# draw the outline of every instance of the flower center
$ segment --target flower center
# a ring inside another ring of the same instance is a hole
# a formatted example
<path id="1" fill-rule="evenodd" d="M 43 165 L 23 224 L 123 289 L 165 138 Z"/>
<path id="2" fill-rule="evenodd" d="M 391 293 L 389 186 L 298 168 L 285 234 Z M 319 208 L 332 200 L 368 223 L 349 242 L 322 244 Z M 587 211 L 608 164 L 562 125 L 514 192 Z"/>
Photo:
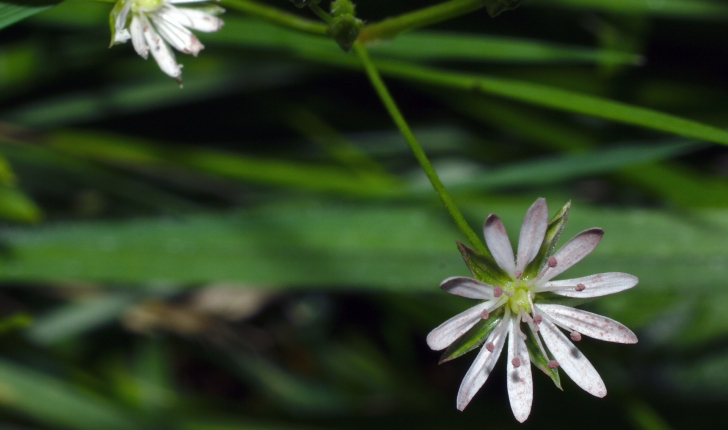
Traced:
<path id="1" fill-rule="evenodd" d="M 158 7 L 162 4 L 164 0 L 132 0 L 132 4 L 131 8 L 134 13 L 140 10 L 145 10 L 147 11 L 152 10 Z"/>
<path id="2" fill-rule="evenodd" d="M 532 312 L 529 299 L 529 294 L 532 287 L 529 282 L 518 279 L 506 286 L 504 289 L 508 297 L 508 301 L 507 303 L 513 313 L 519 314 L 521 308 L 528 313 Z"/>

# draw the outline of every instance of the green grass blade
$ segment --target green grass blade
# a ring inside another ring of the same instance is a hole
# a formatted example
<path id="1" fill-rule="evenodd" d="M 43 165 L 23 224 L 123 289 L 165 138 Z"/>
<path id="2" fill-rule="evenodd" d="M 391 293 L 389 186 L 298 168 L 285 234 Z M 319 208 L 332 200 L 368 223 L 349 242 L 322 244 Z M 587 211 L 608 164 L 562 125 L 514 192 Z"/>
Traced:
<path id="1" fill-rule="evenodd" d="M 62 1 L 63 0 L 5 0 L 0 2 L 0 29 L 6 27 L 40 12 Z"/>
<path id="2" fill-rule="evenodd" d="M 628 0 L 533 0 L 528 6 L 540 6 L 559 7 L 594 10 L 604 12 L 662 16 L 674 18 L 691 18 L 696 19 L 719 20 L 728 18 L 728 6 L 718 1 L 694 0 L 661 0 L 652 2 L 648 1 Z"/>
<path id="3" fill-rule="evenodd" d="M 0 360 L 0 384 L 3 394 L 0 398 L 0 404 L 9 409 L 20 413 L 39 423 L 45 423 L 54 428 L 63 428 L 79 430 L 96 430 L 100 429 L 117 430 L 131 430 L 148 428 L 109 402 L 72 386 L 62 380 L 5 360 Z"/>

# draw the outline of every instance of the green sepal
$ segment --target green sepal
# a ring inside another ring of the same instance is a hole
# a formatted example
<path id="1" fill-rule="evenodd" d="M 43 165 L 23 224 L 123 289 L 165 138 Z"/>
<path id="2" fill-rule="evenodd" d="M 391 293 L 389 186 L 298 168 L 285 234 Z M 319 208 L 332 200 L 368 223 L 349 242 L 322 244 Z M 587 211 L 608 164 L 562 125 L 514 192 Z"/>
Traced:
<path id="1" fill-rule="evenodd" d="M 507 10 L 514 10 L 520 5 L 522 0 L 486 0 L 486 9 L 490 16 L 494 17 Z"/>
<path id="2" fill-rule="evenodd" d="M 334 0 L 331 4 L 331 14 L 334 19 L 329 30 L 329 34 L 345 52 L 349 51 L 356 40 L 364 24 L 361 19 L 356 18 L 355 13 L 355 5 L 349 0 Z"/>
<path id="3" fill-rule="evenodd" d="M 474 278 L 480 281 L 494 286 L 497 285 L 503 286 L 513 281 L 507 273 L 501 269 L 492 257 L 481 254 L 465 245 L 460 242 L 456 242 L 458 247 L 465 262 L 472 274 Z"/>
<path id="4" fill-rule="evenodd" d="M 356 40 L 363 26 L 363 21 L 351 15 L 344 15 L 335 19 L 329 30 L 329 34 L 345 52 L 349 51 Z"/>
<path id="5" fill-rule="evenodd" d="M 492 331 L 495 329 L 502 320 L 505 308 L 501 307 L 489 315 L 488 319 L 478 321 L 473 327 L 449 346 L 444 352 L 439 361 L 439 364 L 446 362 L 461 356 L 483 344 Z"/>
<path id="6" fill-rule="evenodd" d="M 536 340 L 536 334 L 529 330 L 525 341 L 530 358 L 532 363 L 550 377 L 557 387 L 562 390 L 558 368 L 550 369 L 547 364 L 550 359 L 542 353 Z"/>
<path id="7" fill-rule="evenodd" d="M 576 297 L 568 297 L 559 295 L 552 292 L 541 292 L 543 293 L 538 293 L 534 299 L 534 303 L 537 304 L 541 303 L 548 304 L 556 304 L 571 307 L 577 307 L 583 304 L 592 301 L 599 297 L 580 298 Z"/>
<path id="8" fill-rule="evenodd" d="M 522 276 L 525 279 L 531 279 L 535 277 L 546 263 L 548 259 L 553 253 L 556 245 L 568 219 L 568 214 L 570 207 L 571 201 L 569 201 L 559 210 L 549 222 L 545 234 L 544 239 L 538 252 L 534 259 L 526 267 Z"/>
<path id="9" fill-rule="evenodd" d="M 111 35 L 110 47 L 114 46 L 114 42 L 116 33 L 116 29 L 115 22 L 117 17 L 126 3 L 132 0 L 118 0 L 113 7 L 109 16 L 110 31 Z"/>

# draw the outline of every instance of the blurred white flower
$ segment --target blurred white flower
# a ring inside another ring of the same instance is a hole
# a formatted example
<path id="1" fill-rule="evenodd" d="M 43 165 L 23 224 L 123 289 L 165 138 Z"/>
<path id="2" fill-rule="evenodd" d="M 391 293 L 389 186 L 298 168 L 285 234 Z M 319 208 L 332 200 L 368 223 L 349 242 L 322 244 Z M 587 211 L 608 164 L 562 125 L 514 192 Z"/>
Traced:
<path id="1" fill-rule="evenodd" d="M 225 10 L 217 6 L 197 7 L 176 6 L 183 4 L 201 3 L 208 0 L 118 0 L 111 13 L 110 21 L 112 32 L 112 44 L 124 43 L 130 39 L 136 52 L 146 60 L 150 51 L 163 72 L 181 83 L 181 65 L 176 62 L 174 52 L 170 49 L 170 45 L 182 53 L 197 55 L 204 47 L 190 29 L 205 32 L 215 32 L 223 26 L 223 21 L 216 16 Z"/>
<path id="2" fill-rule="evenodd" d="M 594 249 L 603 235 L 603 230 L 594 227 L 578 234 L 552 255 L 553 249 L 567 218 L 569 203 L 549 222 L 545 199 L 539 198 L 526 213 L 521 229 L 517 257 L 513 252 L 503 224 L 495 214 L 489 215 L 484 224 L 484 236 L 492 257 L 483 256 L 459 243 L 460 249 L 473 274 L 481 280 L 464 277 L 451 277 L 442 282 L 441 287 L 444 291 L 483 302 L 444 322 L 427 336 L 427 343 L 434 350 L 447 349 L 441 361 L 448 361 L 484 344 L 461 384 L 457 399 L 457 409 L 463 410 L 489 376 L 508 337 L 507 386 L 511 406 L 517 421 L 524 422 L 530 414 L 533 397 L 533 386 L 530 364 L 531 360 L 559 385 L 558 367 L 562 368 L 579 387 L 598 397 L 606 396 L 606 387 L 596 370 L 571 341 L 580 341 L 582 335 L 602 340 L 621 343 L 637 343 L 637 337 L 625 326 L 608 318 L 560 304 L 566 298 L 592 298 L 625 290 L 637 284 L 637 277 L 623 273 L 605 273 L 574 279 L 550 281 L 555 277 L 582 259 Z M 557 327 L 570 332 L 570 340 Z M 521 330 L 524 323 L 528 325 L 527 335 Z"/>

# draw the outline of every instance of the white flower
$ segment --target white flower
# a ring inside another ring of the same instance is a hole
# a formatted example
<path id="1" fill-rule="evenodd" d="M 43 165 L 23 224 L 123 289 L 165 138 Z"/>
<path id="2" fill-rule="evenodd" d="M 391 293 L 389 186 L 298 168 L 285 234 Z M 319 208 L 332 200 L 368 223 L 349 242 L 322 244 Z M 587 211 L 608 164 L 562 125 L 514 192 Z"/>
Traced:
<path id="1" fill-rule="evenodd" d="M 206 32 L 215 32 L 223 26 L 223 21 L 215 16 L 225 10 L 216 6 L 203 9 L 175 6 L 179 4 L 200 3 L 207 0 L 118 0 L 111 13 L 112 44 L 124 43 L 130 39 L 136 52 L 146 60 L 150 51 L 163 72 L 181 82 L 181 66 L 177 63 L 170 45 L 182 53 L 197 55 L 204 47 L 190 29 Z"/>
<path id="2" fill-rule="evenodd" d="M 485 343 L 462 381 L 457 398 L 457 409 L 463 410 L 489 376 L 508 337 L 507 385 L 510 403 L 516 419 L 522 423 L 530 414 L 533 397 L 533 387 L 530 364 L 531 360 L 559 384 L 557 367 L 561 367 L 579 387 L 598 397 L 606 396 L 606 387 L 596 370 L 569 339 L 577 341 L 584 335 L 597 339 L 621 343 L 637 343 L 637 337 L 625 326 L 611 319 L 553 302 L 566 301 L 570 298 L 592 298 L 626 290 L 637 284 L 637 277 L 623 273 L 603 273 L 580 278 L 555 281 L 551 280 L 582 259 L 594 249 L 603 235 L 603 230 L 594 227 L 578 234 L 552 255 L 553 249 L 567 218 L 569 203 L 549 223 L 546 202 L 540 197 L 525 214 L 515 257 L 503 224 L 495 214 L 489 215 L 484 224 L 484 238 L 493 258 L 483 256 L 459 244 L 462 253 L 473 274 L 484 281 L 463 277 L 452 277 L 443 281 L 441 287 L 445 292 L 483 301 L 443 323 L 428 335 L 427 343 L 434 351 L 448 348 L 441 362 L 452 359 Z M 530 327 L 526 334 L 521 330 L 524 323 Z M 557 326 L 571 333 L 569 338 Z"/>

